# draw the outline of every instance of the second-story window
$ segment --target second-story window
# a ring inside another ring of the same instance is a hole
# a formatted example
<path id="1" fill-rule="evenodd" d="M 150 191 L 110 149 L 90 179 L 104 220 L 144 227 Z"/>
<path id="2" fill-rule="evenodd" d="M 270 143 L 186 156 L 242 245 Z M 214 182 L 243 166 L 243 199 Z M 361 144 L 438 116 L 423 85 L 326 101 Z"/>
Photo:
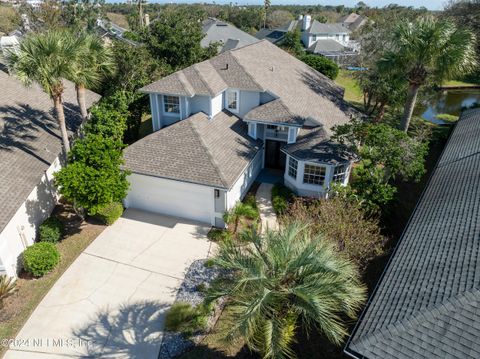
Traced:
<path id="1" fill-rule="evenodd" d="M 176 114 L 180 114 L 180 106 L 179 97 L 175 96 L 170 96 L 166 95 L 162 98 L 164 99 L 164 112 L 167 113 Z"/>
<path id="2" fill-rule="evenodd" d="M 238 91 L 232 90 L 228 90 L 226 93 L 226 106 L 228 110 L 236 112 L 237 110 L 238 112 Z"/>

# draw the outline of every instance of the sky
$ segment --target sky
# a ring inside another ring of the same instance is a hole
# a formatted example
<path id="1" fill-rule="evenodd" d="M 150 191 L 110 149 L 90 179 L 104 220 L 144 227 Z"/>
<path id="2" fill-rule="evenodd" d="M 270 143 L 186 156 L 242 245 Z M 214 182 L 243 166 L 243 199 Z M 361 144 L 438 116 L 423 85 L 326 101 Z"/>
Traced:
<path id="1" fill-rule="evenodd" d="M 365 3 L 371 7 L 382 7 L 392 3 L 404 6 L 422 7 L 422 6 L 432 10 L 441 10 L 446 2 L 446 0 L 366 0 Z M 344 5 L 352 8 L 360 0 L 329 0 L 325 1 L 311 0 L 271 0 L 272 5 L 284 5 L 288 4 L 307 5 Z M 263 4 L 263 0 L 216 0 L 215 2 L 219 4 L 228 3 L 248 4 L 253 5 Z M 149 3 L 162 3 L 177 2 L 181 3 L 202 2 L 210 3 L 214 0 L 182 0 L 178 1 L 158 0 L 148 0 Z M 123 2 L 120 0 L 106 0 L 109 2 Z"/>

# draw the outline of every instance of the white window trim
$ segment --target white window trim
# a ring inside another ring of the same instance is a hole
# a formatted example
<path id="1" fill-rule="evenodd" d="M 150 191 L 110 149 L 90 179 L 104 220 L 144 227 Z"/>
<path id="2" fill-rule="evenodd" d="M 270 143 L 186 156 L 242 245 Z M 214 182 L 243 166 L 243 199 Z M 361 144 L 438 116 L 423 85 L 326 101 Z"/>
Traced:
<path id="1" fill-rule="evenodd" d="M 303 185 L 308 186 L 316 186 L 316 187 L 320 186 L 324 187 L 328 182 L 327 180 L 328 170 L 328 166 L 323 164 L 317 163 L 313 163 L 305 162 L 303 165 L 303 171 L 301 181 Z M 311 183 L 305 182 L 305 178 L 306 168 L 307 166 L 322 167 L 324 168 L 323 183 L 321 184 Z"/>
<path id="2" fill-rule="evenodd" d="M 343 184 L 348 176 L 349 170 L 350 167 L 348 163 L 344 163 L 333 167 L 332 172 L 332 182 L 335 183 L 341 183 Z M 337 174 L 335 174 L 335 170 L 339 167 L 344 167 L 344 171 Z M 342 175 L 342 179 L 338 181 L 334 179 L 336 175 Z"/>
<path id="3" fill-rule="evenodd" d="M 298 177 L 299 171 L 299 161 L 293 157 L 291 156 L 288 157 L 287 168 L 287 172 L 288 176 L 296 181 Z M 290 173 L 290 169 L 291 167 L 293 168 L 293 166 L 290 165 L 290 161 L 295 161 L 293 162 L 297 165 L 294 167 L 295 171 L 296 175 L 294 178 Z"/>
<path id="4" fill-rule="evenodd" d="M 227 89 L 225 92 L 225 109 L 233 113 L 239 113 L 240 105 L 240 91 L 235 89 Z M 233 92 L 236 93 L 237 107 L 236 109 L 230 109 L 228 106 L 228 96 L 229 92 Z"/>
<path id="5" fill-rule="evenodd" d="M 162 97 L 161 105 L 162 107 L 162 114 L 166 116 L 179 117 L 181 117 L 182 109 L 182 101 L 180 96 L 163 94 Z M 179 99 L 179 111 L 178 113 L 172 112 L 166 112 L 165 109 L 165 98 L 168 97 L 175 97 Z"/>

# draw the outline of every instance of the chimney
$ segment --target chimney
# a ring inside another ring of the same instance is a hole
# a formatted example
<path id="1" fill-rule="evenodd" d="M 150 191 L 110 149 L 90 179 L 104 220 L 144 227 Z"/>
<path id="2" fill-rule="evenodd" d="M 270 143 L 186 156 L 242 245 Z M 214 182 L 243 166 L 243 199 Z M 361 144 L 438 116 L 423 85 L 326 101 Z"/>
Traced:
<path id="1" fill-rule="evenodd" d="M 145 14 L 144 17 L 144 23 L 146 27 L 147 25 L 147 28 L 150 24 L 149 14 Z"/>
<path id="2" fill-rule="evenodd" d="M 303 18 L 302 27 L 302 31 L 306 31 L 311 25 L 311 16 L 309 15 L 305 15 Z"/>
<path id="3" fill-rule="evenodd" d="M 299 15 L 298 17 L 298 21 L 302 21 L 304 16 L 303 15 Z"/>

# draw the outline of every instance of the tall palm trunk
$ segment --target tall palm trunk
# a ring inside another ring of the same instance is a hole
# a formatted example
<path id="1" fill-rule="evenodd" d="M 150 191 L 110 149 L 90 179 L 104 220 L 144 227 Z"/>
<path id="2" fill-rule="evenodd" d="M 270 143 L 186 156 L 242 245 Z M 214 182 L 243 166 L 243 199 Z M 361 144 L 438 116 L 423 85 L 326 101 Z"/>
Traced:
<path id="1" fill-rule="evenodd" d="M 76 84 L 75 86 L 76 90 L 77 100 L 80 110 L 83 121 L 85 121 L 86 120 L 88 115 L 86 106 L 85 93 L 85 86 L 82 84 Z"/>
<path id="2" fill-rule="evenodd" d="M 64 111 L 61 95 L 53 95 L 53 97 L 54 105 L 57 117 L 57 120 L 60 128 L 62 139 L 65 155 L 67 155 L 70 150 L 70 146 L 66 125 Z"/>
<path id="3" fill-rule="evenodd" d="M 407 96 L 407 100 L 405 104 L 404 111 L 402 119 L 400 126 L 401 131 L 407 132 L 409 127 L 409 124 L 412 116 L 416 101 L 419 88 L 419 85 L 416 83 L 410 83 Z"/>

